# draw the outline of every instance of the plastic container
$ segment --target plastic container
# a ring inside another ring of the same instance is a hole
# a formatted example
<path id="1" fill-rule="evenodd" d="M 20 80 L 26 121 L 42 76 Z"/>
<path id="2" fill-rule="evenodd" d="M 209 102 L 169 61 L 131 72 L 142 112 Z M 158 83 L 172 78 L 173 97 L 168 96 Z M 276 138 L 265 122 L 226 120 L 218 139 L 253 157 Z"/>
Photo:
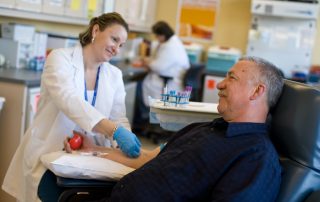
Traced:
<path id="1" fill-rule="evenodd" d="M 186 50 L 189 60 L 189 61 L 191 64 L 195 64 L 200 63 L 201 57 L 203 50 L 203 46 L 199 44 L 195 43 L 192 43 L 188 44 L 184 44 L 184 46 Z"/>
<path id="2" fill-rule="evenodd" d="M 238 61 L 241 56 L 241 52 L 239 49 L 226 47 L 214 46 L 208 49 L 207 57 L 206 68 L 208 71 L 225 73 Z"/>
<path id="3" fill-rule="evenodd" d="M 308 82 L 313 83 L 315 83 L 319 85 L 320 83 L 320 65 L 314 65 L 312 66 L 311 66 L 308 78 Z"/>
<path id="4" fill-rule="evenodd" d="M 35 71 L 42 71 L 45 63 L 45 58 L 41 56 L 40 57 L 36 57 L 32 58 L 29 62 L 28 68 Z"/>

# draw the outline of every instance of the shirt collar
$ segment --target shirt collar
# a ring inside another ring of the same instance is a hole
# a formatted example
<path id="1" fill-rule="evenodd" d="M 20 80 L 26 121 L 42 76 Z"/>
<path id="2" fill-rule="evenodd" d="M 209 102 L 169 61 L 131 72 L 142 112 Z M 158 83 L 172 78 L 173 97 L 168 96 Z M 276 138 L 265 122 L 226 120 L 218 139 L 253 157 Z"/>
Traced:
<path id="1" fill-rule="evenodd" d="M 215 128 L 223 129 L 226 130 L 226 137 L 231 137 L 240 135 L 244 134 L 253 133 L 267 133 L 267 124 L 263 123 L 259 123 L 243 122 L 227 122 L 222 118 L 217 118 L 219 119 L 215 119 L 212 123 Z"/>

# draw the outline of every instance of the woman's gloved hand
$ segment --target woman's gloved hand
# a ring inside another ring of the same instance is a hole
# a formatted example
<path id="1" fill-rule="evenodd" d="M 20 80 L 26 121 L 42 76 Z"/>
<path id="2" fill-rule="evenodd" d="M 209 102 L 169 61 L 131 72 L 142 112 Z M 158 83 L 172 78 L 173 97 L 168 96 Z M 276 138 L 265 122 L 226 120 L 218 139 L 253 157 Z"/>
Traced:
<path id="1" fill-rule="evenodd" d="M 136 135 L 131 132 L 123 127 L 124 126 L 119 126 L 115 131 L 113 137 L 114 141 L 115 139 L 117 143 L 121 150 L 122 151 L 128 156 L 131 157 L 138 157 L 140 154 L 140 150 L 141 144 Z"/>

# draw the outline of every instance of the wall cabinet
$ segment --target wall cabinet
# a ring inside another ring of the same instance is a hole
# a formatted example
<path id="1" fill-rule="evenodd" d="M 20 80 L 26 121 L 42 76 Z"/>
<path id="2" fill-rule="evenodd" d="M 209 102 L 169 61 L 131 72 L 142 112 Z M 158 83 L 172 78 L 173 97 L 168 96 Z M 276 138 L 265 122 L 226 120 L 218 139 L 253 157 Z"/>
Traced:
<path id="1" fill-rule="evenodd" d="M 117 11 L 127 20 L 131 31 L 146 32 L 150 32 L 151 25 L 154 23 L 156 7 L 156 0 L 89 0 L 91 1 L 83 0 L 27 0 L 23 0 L 9 1 L 0 0 L 0 16 L 4 16 L 34 20 L 54 22 L 67 24 L 84 25 L 88 25 L 89 21 L 93 16 L 97 16 L 103 13 Z"/>
<path id="2" fill-rule="evenodd" d="M 110 0 L 89 0 L 91 1 L 83 0 L 16 0 L 15 3 L 10 3 L 0 2 L 0 16 L 4 16 L 22 18 L 35 20 L 42 21 L 46 21 L 62 23 L 70 24 L 87 25 L 90 19 L 94 16 L 100 15 L 104 10 L 104 2 Z"/>
<path id="3" fill-rule="evenodd" d="M 157 0 L 115 0 L 115 4 L 114 8 L 115 11 L 120 13 L 127 21 L 129 25 L 130 29 L 134 31 L 149 32 L 151 31 L 151 27 L 155 21 L 156 9 Z"/>

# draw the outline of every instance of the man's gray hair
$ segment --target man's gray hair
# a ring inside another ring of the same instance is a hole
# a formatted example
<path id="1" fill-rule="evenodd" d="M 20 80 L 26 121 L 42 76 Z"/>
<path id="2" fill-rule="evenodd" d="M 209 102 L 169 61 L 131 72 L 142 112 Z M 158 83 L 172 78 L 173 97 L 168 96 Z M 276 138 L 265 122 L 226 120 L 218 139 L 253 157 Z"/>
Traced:
<path id="1" fill-rule="evenodd" d="M 269 108 L 273 107 L 277 102 L 277 101 L 281 94 L 284 83 L 283 77 L 282 73 L 278 67 L 264 59 L 256 57 L 246 56 L 248 57 L 243 57 L 238 60 L 241 61 L 249 61 L 255 63 L 258 68 L 259 68 L 260 74 L 258 78 L 259 81 L 263 83 L 267 86 L 267 100 Z"/>

